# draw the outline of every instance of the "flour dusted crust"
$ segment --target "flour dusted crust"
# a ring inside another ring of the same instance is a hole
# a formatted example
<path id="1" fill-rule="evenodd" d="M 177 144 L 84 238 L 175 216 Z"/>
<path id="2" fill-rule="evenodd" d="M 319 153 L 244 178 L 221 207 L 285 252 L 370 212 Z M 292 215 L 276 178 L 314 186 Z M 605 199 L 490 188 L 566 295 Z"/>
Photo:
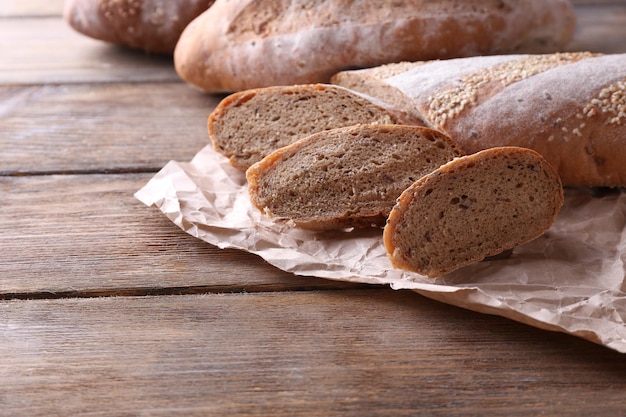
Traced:
<path id="1" fill-rule="evenodd" d="M 275 150 L 319 131 L 359 124 L 400 124 L 423 125 L 422 121 L 377 100 L 335 85 L 313 84 L 268 87 L 248 90 L 231 94 L 222 100 L 208 118 L 208 133 L 215 150 L 228 157 L 233 166 L 244 171 L 251 165 Z"/>
<path id="2" fill-rule="evenodd" d="M 600 55 L 581 52 L 534 55 L 510 55 L 466 58 L 425 62 L 406 67 L 405 71 L 386 72 L 381 70 L 348 71 L 336 76 L 334 82 L 391 102 L 422 118 L 427 125 L 445 132 L 455 139 L 466 152 L 471 153 L 496 146 L 518 146 L 536 150 L 553 165 L 566 185 L 622 187 L 626 185 L 626 54 Z"/>
<path id="3" fill-rule="evenodd" d="M 267 86 L 327 82 L 334 73 L 351 68 L 368 67 L 395 62 L 514 52 L 552 52 L 563 48 L 571 39 L 575 23 L 575 14 L 569 0 L 443 0 L 373 1 L 331 0 L 321 1 L 299 0 L 237 1 L 217 0 L 214 5 L 191 23 L 182 34 L 174 55 L 176 69 L 184 80 L 207 92 L 231 92 Z"/>
<path id="4" fill-rule="evenodd" d="M 172 54 L 180 35 L 189 22 L 209 8 L 214 0 L 66 0 L 64 8 L 64 18 L 75 30 L 87 36 L 104 41 L 154 53 Z"/>
<path id="5" fill-rule="evenodd" d="M 559 177 L 549 164 L 537 153 L 526 148 L 506 147 L 490 149 L 455 159 L 417 181 L 403 192 L 390 215 L 383 234 L 383 240 L 393 266 L 432 277 L 440 276 L 535 239 L 551 227 L 563 203 L 563 190 Z"/>
<path id="6" fill-rule="evenodd" d="M 270 217 L 292 220 L 299 227 L 317 230 L 341 229 L 347 227 L 359 227 L 382 226 L 401 192 L 419 178 L 463 153 L 447 135 L 428 128 L 402 125 L 357 125 L 317 133 L 277 150 L 249 168 L 246 173 L 251 202 Z"/>

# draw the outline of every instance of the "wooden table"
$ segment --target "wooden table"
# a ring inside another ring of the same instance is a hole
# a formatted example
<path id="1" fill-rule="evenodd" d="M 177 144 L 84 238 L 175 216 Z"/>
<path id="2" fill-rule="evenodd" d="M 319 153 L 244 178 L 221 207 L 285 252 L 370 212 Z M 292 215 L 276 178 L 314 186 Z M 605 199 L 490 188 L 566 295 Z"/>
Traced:
<path id="1" fill-rule="evenodd" d="M 171 60 L 120 49 L 85 37 L 71 30 L 61 19 L 61 0 L 2 0 L 0 12 L 0 416 L 99 415 L 258 415 L 269 416 L 318 415 L 592 415 L 613 416 L 626 414 L 626 356 L 575 337 L 541 330 L 498 317 L 478 314 L 430 300 L 412 292 L 292 276 L 245 252 L 217 249 L 182 232 L 157 210 L 144 206 L 132 196 L 169 160 L 187 161 L 207 143 L 206 118 L 221 97 L 204 95 L 184 84 L 174 72 Z M 572 49 L 626 53 L 626 0 L 582 1 L 576 2 L 580 22 Z"/>

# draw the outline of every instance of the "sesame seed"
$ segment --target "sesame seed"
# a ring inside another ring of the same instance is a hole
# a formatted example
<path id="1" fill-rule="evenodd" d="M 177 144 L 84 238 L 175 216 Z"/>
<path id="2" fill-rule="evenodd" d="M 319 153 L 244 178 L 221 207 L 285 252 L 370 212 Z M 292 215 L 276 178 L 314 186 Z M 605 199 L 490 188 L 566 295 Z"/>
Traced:
<path id="1" fill-rule="evenodd" d="M 626 79 L 625 79 L 602 89 L 598 94 L 597 97 L 590 100 L 589 104 L 584 107 L 583 112 L 589 118 L 599 114 L 605 114 L 607 117 L 607 123 L 612 124 L 621 125 L 622 121 L 626 120 Z"/>
<path id="2" fill-rule="evenodd" d="M 562 53 L 542 55 L 532 55 L 495 66 L 491 68 L 470 74 L 459 80 L 459 84 L 428 98 L 429 118 L 443 128 L 447 122 L 457 116 L 467 108 L 476 105 L 481 87 L 488 83 L 500 83 L 502 87 L 515 83 L 547 70 L 596 55 L 585 52 L 580 53 Z"/>

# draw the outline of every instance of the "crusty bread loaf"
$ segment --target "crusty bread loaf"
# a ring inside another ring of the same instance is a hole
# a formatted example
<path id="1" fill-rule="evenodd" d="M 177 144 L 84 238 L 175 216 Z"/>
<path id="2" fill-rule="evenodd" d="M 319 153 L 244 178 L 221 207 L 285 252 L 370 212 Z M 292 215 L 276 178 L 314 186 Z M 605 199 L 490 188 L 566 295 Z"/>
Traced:
<path id="1" fill-rule="evenodd" d="M 398 123 L 418 125 L 422 125 L 422 122 L 388 106 L 379 105 L 375 100 L 337 86 L 317 84 L 269 87 L 249 90 L 232 94 L 222 100 L 208 118 L 208 133 L 215 149 L 229 158 L 232 165 L 244 171 L 251 165 L 260 160 L 272 151 L 318 131 L 358 124 L 394 124 Z"/>
<path id="2" fill-rule="evenodd" d="M 455 143 L 445 135 L 429 128 L 401 125 L 357 125 L 316 133 L 272 153 L 246 171 L 252 203 L 271 217 L 290 219 L 299 227 L 317 230 L 339 229 L 349 227 L 382 226 L 400 194 L 414 181 L 462 153 Z"/>
<path id="3" fill-rule="evenodd" d="M 575 13 L 568 0 L 452 0 L 364 1 L 340 0 L 316 1 L 294 0 L 240 1 L 217 0 L 214 5 L 191 23 L 182 34 L 174 55 L 176 69 L 184 80 L 207 92 L 230 92 L 268 86 L 328 82 L 334 73 L 351 68 L 364 68 L 391 62 L 410 61 L 513 52 L 537 53 L 560 51 L 571 39 L 575 25 Z"/>
<path id="4" fill-rule="evenodd" d="M 172 54 L 182 31 L 192 20 L 210 7 L 214 0 L 66 0 L 64 7 L 64 18 L 75 30 L 87 36 L 107 42 L 155 53 Z"/>
<path id="5" fill-rule="evenodd" d="M 534 149 L 545 157 L 557 170 L 565 185 L 626 187 L 626 54 L 600 55 L 585 53 L 558 53 L 541 55 L 510 55 L 467 58 L 397 65 L 386 68 L 342 72 L 333 78 L 333 82 L 390 102 L 423 119 L 426 125 L 447 133 L 468 153 L 499 146 L 516 146 Z"/>
<path id="6" fill-rule="evenodd" d="M 491 149 L 455 159 L 417 181 L 403 192 L 389 217 L 383 233 L 384 244 L 394 267 L 416 272 L 431 277 L 437 277 L 535 239 L 551 227 L 563 203 L 563 190 L 559 177 L 549 164 L 537 153 L 526 148 L 505 147 Z"/>

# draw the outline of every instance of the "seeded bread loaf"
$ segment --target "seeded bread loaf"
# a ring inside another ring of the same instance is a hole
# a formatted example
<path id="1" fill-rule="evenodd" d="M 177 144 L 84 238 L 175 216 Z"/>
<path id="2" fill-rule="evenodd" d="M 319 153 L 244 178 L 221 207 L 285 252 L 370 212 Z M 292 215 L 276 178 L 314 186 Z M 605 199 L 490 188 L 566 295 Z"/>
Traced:
<path id="1" fill-rule="evenodd" d="M 565 185 L 626 187 L 626 54 L 604 55 L 585 53 L 558 53 L 539 55 L 510 55 L 467 58 L 416 63 L 340 73 L 333 78 L 333 82 L 392 103 L 423 119 L 426 125 L 447 133 L 468 153 L 499 146 L 516 146 L 534 149 L 542 155 L 555 167 Z"/>
<path id="2" fill-rule="evenodd" d="M 364 68 L 391 62 L 410 61 L 513 52 L 537 53 L 561 50 L 571 39 L 575 24 L 574 10 L 568 0 L 446 0 L 370 1 L 336 0 L 320 1 L 298 0 L 237 1 L 217 0 L 214 5 L 191 23 L 183 32 L 174 54 L 175 66 L 180 76 L 189 83 L 207 92 L 230 92 L 268 86 L 328 82 L 334 73 L 351 68 Z"/>
<path id="3" fill-rule="evenodd" d="M 549 164 L 537 153 L 526 148 L 507 147 L 491 149 L 456 159 L 444 165 L 432 173 L 421 178 L 402 193 L 389 217 L 383 233 L 384 244 L 394 267 L 416 272 L 431 277 L 437 277 L 510 249 L 539 237 L 552 225 L 563 203 L 563 190 L 559 177 Z"/>
<path id="4" fill-rule="evenodd" d="M 419 178 L 453 158 L 460 156 L 462 152 L 452 140 L 442 133 L 423 127 L 400 125 L 358 125 L 316 133 L 272 153 L 246 171 L 251 202 L 268 216 L 292 220 L 299 227 L 316 230 L 340 229 L 350 227 L 382 226 L 401 192 Z"/>
<path id="5" fill-rule="evenodd" d="M 209 8 L 214 0 L 66 0 L 64 7 L 64 17 L 71 27 L 84 35 L 107 42 L 155 53 L 172 54 L 179 37 L 185 27 L 196 17 Z"/>
<path id="6" fill-rule="evenodd" d="M 422 121 L 409 116 L 389 106 L 383 106 L 375 100 L 337 86 L 317 84 L 269 87 L 249 90 L 232 94 L 222 100 L 208 118 L 208 133 L 215 149 L 229 158 L 232 165 L 244 171 L 251 165 L 277 149 L 318 131 L 358 124 L 403 124 L 422 125 Z"/>

